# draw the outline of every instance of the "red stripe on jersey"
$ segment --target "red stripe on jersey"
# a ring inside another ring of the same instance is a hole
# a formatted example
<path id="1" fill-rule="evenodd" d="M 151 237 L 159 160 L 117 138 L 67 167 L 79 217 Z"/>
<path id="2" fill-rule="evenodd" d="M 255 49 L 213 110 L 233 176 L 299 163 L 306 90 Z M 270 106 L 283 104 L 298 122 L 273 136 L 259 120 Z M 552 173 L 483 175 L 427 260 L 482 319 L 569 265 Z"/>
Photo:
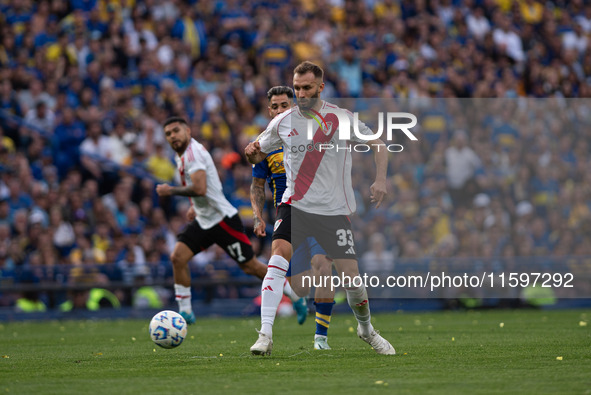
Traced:
<path id="1" fill-rule="evenodd" d="M 194 154 L 193 151 L 191 142 L 190 141 L 187 152 L 188 158 L 188 159 L 190 162 L 194 162 L 195 160 Z"/>
<path id="2" fill-rule="evenodd" d="M 179 169 L 180 176 L 181 182 L 183 186 L 186 186 L 185 173 L 185 165 L 184 156 L 182 156 L 181 159 L 181 166 Z M 189 196 L 190 206 L 193 207 L 193 201 Z"/>
<path id="3" fill-rule="evenodd" d="M 342 180 L 343 190 L 347 207 L 351 213 L 353 211 L 349 205 L 348 199 L 347 197 L 347 193 L 345 185 L 345 172 L 348 150 L 346 150 L 345 153 L 342 170 L 343 168 L 342 176 Z M 347 144 L 349 144 L 348 141 Z"/>
<path id="4" fill-rule="evenodd" d="M 181 167 L 179 167 L 179 171 L 181 180 L 183 186 L 186 186 L 185 175 L 185 165 L 184 156 L 182 156 L 181 159 Z"/>
<path id="5" fill-rule="evenodd" d="M 315 149 L 311 149 L 313 150 L 307 151 L 303 159 L 294 183 L 294 194 L 291 198 L 295 201 L 301 200 L 309 189 L 315 177 L 315 175 L 326 151 L 324 150 L 319 151 Z M 329 135 L 325 134 L 321 127 L 317 129 L 314 135 L 312 144 L 315 148 L 319 144 L 324 144 L 329 142 L 338 128 L 339 124 L 338 118 L 335 114 L 329 113 L 323 119 L 326 125 L 328 121 L 332 123 L 332 128 Z"/>
<path id="6" fill-rule="evenodd" d="M 287 272 L 287 270 L 283 269 L 283 268 L 272 265 L 268 265 L 268 268 L 275 268 L 285 272 Z"/>
<path id="7" fill-rule="evenodd" d="M 223 221 L 222 220 L 219 224 L 226 232 L 236 239 L 246 244 L 251 245 L 251 243 L 247 236 L 242 232 L 236 230 L 232 228 L 227 224 Z"/>
<path id="8" fill-rule="evenodd" d="M 206 163 L 206 161 L 203 155 L 202 151 L 206 151 L 204 147 L 202 146 L 200 146 L 198 150 L 195 152 L 199 157 L 201 162 Z"/>

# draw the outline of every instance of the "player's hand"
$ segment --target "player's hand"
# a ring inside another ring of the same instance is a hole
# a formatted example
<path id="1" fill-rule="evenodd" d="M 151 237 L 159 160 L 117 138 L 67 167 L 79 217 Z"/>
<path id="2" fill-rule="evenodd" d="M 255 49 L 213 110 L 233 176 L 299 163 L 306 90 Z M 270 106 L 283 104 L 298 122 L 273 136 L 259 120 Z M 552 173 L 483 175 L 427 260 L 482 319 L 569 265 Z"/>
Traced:
<path id="1" fill-rule="evenodd" d="M 254 234 L 258 237 L 265 237 L 266 235 L 266 224 L 264 220 L 260 217 L 254 217 Z"/>
<path id="2" fill-rule="evenodd" d="M 195 220 L 196 216 L 195 210 L 191 207 L 187 210 L 186 217 L 186 218 L 188 222 L 193 222 L 191 221 Z"/>
<path id="3" fill-rule="evenodd" d="M 245 154 L 247 158 L 256 158 L 259 154 L 260 156 L 261 149 L 260 144 L 257 140 L 248 144 L 245 149 Z"/>
<path id="4" fill-rule="evenodd" d="M 156 186 L 156 191 L 159 196 L 171 196 L 172 194 L 172 186 L 171 186 L 167 184 L 160 184 Z"/>
<path id="5" fill-rule="evenodd" d="M 385 181 L 377 181 L 371 185 L 370 190 L 370 200 L 372 203 L 376 203 L 376 208 L 379 208 L 387 192 L 386 185 Z"/>

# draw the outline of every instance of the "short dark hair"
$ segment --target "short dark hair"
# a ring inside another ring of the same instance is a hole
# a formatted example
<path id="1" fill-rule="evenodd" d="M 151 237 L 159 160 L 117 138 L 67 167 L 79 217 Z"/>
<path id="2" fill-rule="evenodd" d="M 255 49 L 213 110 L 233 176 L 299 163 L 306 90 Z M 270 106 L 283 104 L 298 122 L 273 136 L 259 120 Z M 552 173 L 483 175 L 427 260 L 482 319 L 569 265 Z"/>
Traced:
<path id="1" fill-rule="evenodd" d="M 185 125 L 188 126 L 188 124 L 186 120 L 182 117 L 178 116 L 172 116 L 165 120 L 162 127 L 164 128 L 170 124 L 175 123 L 180 123 Z"/>
<path id="2" fill-rule="evenodd" d="M 319 66 L 309 61 L 305 61 L 296 66 L 294 70 L 294 74 L 305 74 L 311 72 L 313 73 L 316 78 L 318 78 L 323 79 L 323 75 L 324 75 L 323 69 Z"/>
<path id="3" fill-rule="evenodd" d="M 284 86 L 275 86 L 268 90 L 267 95 L 267 99 L 270 101 L 273 96 L 277 96 L 285 94 L 289 99 L 293 99 L 294 95 L 293 91 L 290 87 Z"/>

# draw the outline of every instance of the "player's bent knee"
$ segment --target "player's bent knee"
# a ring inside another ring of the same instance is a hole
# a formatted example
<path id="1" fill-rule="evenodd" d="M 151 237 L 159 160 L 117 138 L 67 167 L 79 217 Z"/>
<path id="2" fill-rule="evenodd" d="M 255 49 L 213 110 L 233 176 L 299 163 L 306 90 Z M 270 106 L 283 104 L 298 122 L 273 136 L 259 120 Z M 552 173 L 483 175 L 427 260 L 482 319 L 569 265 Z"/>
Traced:
<path id="1" fill-rule="evenodd" d="M 320 275 L 329 276 L 332 274 L 332 261 L 324 256 L 320 255 L 315 255 L 311 261 L 311 265 L 316 275 Z"/>
<path id="2" fill-rule="evenodd" d="M 181 255 L 174 252 L 170 255 L 170 259 L 174 267 L 183 267 L 185 264 L 186 266 L 187 261 L 184 260 Z"/>
<path id="3" fill-rule="evenodd" d="M 335 266 L 338 273 L 351 278 L 359 276 L 359 270 L 358 265 L 356 260 L 346 259 L 339 259 L 334 261 Z"/>
<path id="4" fill-rule="evenodd" d="M 246 274 L 253 275 L 256 273 L 256 269 L 254 266 L 254 265 L 246 263 L 247 264 L 242 265 L 241 268 Z"/>
<path id="5" fill-rule="evenodd" d="M 310 274 L 305 277 L 303 275 L 297 275 L 288 278 L 293 291 L 300 297 L 305 297 L 310 293 L 312 282 Z"/>
<path id="6" fill-rule="evenodd" d="M 174 268 L 184 268 L 187 264 L 194 254 L 187 246 L 178 242 L 170 256 L 170 259 Z"/>
<path id="7" fill-rule="evenodd" d="M 263 264 L 255 258 L 252 259 L 241 265 L 240 266 L 242 270 L 243 270 L 245 274 L 252 275 L 263 279 L 267 272 L 267 266 Z"/>

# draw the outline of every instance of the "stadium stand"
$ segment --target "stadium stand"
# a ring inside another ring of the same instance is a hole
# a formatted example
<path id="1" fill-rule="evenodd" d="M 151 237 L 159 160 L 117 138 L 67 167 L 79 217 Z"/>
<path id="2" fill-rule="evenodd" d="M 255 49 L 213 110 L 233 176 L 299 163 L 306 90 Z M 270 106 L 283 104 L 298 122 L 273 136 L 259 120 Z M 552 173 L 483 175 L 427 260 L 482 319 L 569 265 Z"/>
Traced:
<path id="1" fill-rule="evenodd" d="M 0 1 L 0 306 L 14 307 L 22 293 L 39 291 L 37 298 L 53 309 L 68 299 L 68 290 L 77 290 L 80 271 L 93 270 L 106 277 L 106 288 L 116 291 L 123 302 L 131 305 L 137 277 L 149 277 L 153 285 L 169 286 L 172 272 L 168 258 L 187 203 L 179 199 L 159 200 L 154 191 L 156 181 L 173 179 L 172 154 L 164 140 L 160 125 L 169 114 L 187 117 L 198 140 L 208 147 L 217 165 L 228 197 L 249 218 L 250 168 L 241 154 L 246 144 L 266 126 L 266 89 L 289 82 L 294 64 L 306 59 L 320 63 L 327 71 L 325 98 L 375 98 L 425 103 L 420 143 L 405 146 L 405 156 L 391 155 L 387 211 L 371 209 L 364 169 L 371 169 L 371 159 L 364 156 L 354 177 L 360 208 L 355 220 L 361 252 L 369 250 L 364 244 L 378 228 L 384 230 L 383 248 L 398 261 L 476 257 L 506 262 L 516 257 L 548 257 L 554 259 L 591 257 L 591 183 L 589 97 L 591 93 L 591 6 L 582 1 L 538 1 L 290 0 L 220 1 L 114 0 Z M 213 249 L 196 257 L 191 268 L 201 290 L 196 298 L 254 296 L 251 284 L 220 250 Z M 262 255 L 268 254 L 269 240 L 255 241 Z M 445 169 L 473 167 L 465 176 Z M 468 106 L 477 107 L 471 116 L 462 116 Z"/>

